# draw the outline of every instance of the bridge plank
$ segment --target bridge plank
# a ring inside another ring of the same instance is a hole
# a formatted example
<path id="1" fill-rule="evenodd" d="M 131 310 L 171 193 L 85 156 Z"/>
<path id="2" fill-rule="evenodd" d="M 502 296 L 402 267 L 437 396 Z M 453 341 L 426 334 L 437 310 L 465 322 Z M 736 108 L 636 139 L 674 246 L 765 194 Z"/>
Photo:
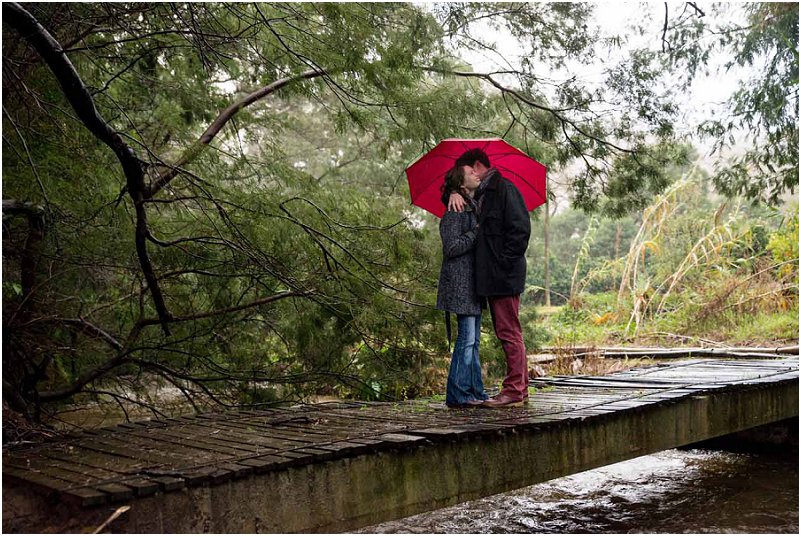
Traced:
<path id="1" fill-rule="evenodd" d="M 45 494 L 50 495 L 55 492 L 66 502 L 84 507 L 98 506 L 107 502 L 107 494 L 97 490 L 89 488 L 68 489 L 69 484 L 63 481 L 56 479 L 28 470 L 23 470 L 12 467 L 7 467 L 3 466 L 3 473 L 4 477 L 9 477 L 26 483 L 42 490 Z"/>
<path id="2" fill-rule="evenodd" d="M 20 468 L 28 468 L 39 471 L 43 474 L 56 477 L 82 486 L 90 485 L 104 480 L 124 478 L 122 474 L 101 469 L 53 459 L 41 456 L 26 456 L 16 457 L 12 455 L 4 459 L 4 465 Z"/>
<path id="3" fill-rule="evenodd" d="M 256 473 L 260 474 L 265 472 L 282 469 L 292 465 L 295 463 L 295 459 L 276 455 L 266 455 L 253 458 L 248 458 L 237 461 L 239 464 L 247 466 L 253 467 Z"/>
<path id="4" fill-rule="evenodd" d="M 216 423 L 216 426 L 210 426 L 210 428 L 221 429 L 240 436 L 246 437 L 252 442 L 259 445 L 264 449 L 269 449 L 278 451 L 308 444 L 308 441 L 299 441 L 295 439 L 274 436 L 268 433 L 260 433 L 268 430 L 262 431 L 255 427 L 247 426 L 242 423 L 237 423 L 233 424 L 227 423 Z"/>
<path id="5" fill-rule="evenodd" d="M 401 431 L 408 428 L 402 424 L 392 423 L 385 420 L 373 421 L 375 420 L 360 421 L 359 426 L 354 426 L 353 420 L 343 416 L 337 415 L 326 415 L 314 422 L 306 424 L 291 423 L 286 426 L 302 432 L 306 433 L 330 436 L 342 439 L 352 439 L 358 435 L 362 437 L 378 435 L 382 433 Z"/>
<path id="6" fill-rule="evenodd" d="M 150 495 L 158 491 L 159 486 L 142 478 L 130 479 L 127 475 L 98 468 L 44 457 L 37 457 L 19 458 L 9 457 L 4 461 L 4 466 L 37 471 L 42 475 L 59 479 L 81 488 L 90 486 L 109 495 L 110 500 L 126 500 L 120 497 L 121 493 L 127 497 L 133 492 L 106 486 L 103 481 L 122 479 L 121 483 L 135 491 L 138 496 Z"/>
<path id="7" fill-rule="evenodd" d="M 237 463 L 226 463 L 219 465 L 216 472 L 212 474 L 211 478 L 213 483 L 220 483 L 229 480 L 233 480 L 245 477 L 253 473 L 255 469 L 251 466 Z"/>
<path id="8" fill-rule="evenodd" d="M 198 425 L 210 430 L 212 434 L 226 432 L 224 435 L 220 433 L 220 439 L 225 441 L 235 448 L 241 447 L 249 450 L 256 446 L 259 451 L 270 450 L 280 450 L 305 445 L 310 443 L 310 441 L 278 436 L 274 434 L 266 435 L 251 427 L 244 427 L 237 424 L 233 424 L 217 421 L 210 421 L 206 424 Z"/>
<path id="9" fill-rule="evenodd" d="M 292 428 L 289 428 L 288 425 L 280 425 L 261 429 L 262 433 L 271 438 L 284 441 L 288 443 L 293 443 L 297 447 L 309 446 L 320 440 L 313 435 L 301 432 Z"/>
<path id="10" fill-rule="evenodd" d="M 65 452 L 54 449 L 45 450 L 37 454 L 45 458 L 66 462 L 81 466 L 113 472 L 123 475 L 135 474 L 140 470 L 149 466 L 144 462 L 137 462 L 117 456 L 93 451 L 89 451 L 81 448 L 72 448 Z"/>
<path id="11" fill-rule="evenodd" d="M 144 497 L 152 495 L 156 493 L 162 489 L 159 482 L 149 478 L 140 478 L 128 479 L 121 481 L 127 486 L 133 489 L 137 497 Z"/>
<path id="12" fill-rule="evenodd" d="M 134 497 L 134 491 L 130 487 L 116 483 L 107 483 L 104 484 L 93 486 L 93 488 L 106 493 L 109 501 L 114 502 L 126 501 Z"/>
<path id="13" fill-rule="evenodd" d="M 184 479 L 171 476 L 148 476 L 148 479 L 158 485 L 162 491 L 167 492 L 177 490 L 184 488 L 186 484 Z"/>
<path id="14" fill-rule="evenodd" d="M 65 489 L 71 487 L 82 487 L 102 480 L 91 475 L 85 475 L 64 470 L 47 463 L 43 463 L 41 459 L 32 458 L 26 461 L 14 460 L 4 460 L 3 465 L 4 470 L 7 467 L 19 470 L 30 471 L 45 477 L 66 483 L 60 489 Z"/>
<path id="15" fill-rule="evenodd" d="M 188 434 L 173 428 L 166 428 L 149 431 L 146 436 L 140 432 L 136 432 L 142 437 L 148 437 L 180 446 L 185 446 L 213 453 L 234 456 L 255 452 L 258 448 L 235 447 L 229 446 L 224 443 L 201 437 L 199 434 Z"/>
<path id="16" fill-rule="evenodd" d="M 217 470 L 212 467 L 200 467 L 202 468 L 197 468 L 180 472 L 180 476 L 185 482 L 187 486 L 198 486 L 204 483 L 211 481 L 211 477 Z"/>
<path id="17" fill-rule="evenodd" d="M 343 434 L 337 435 L 330 433 L 320 433 L 310 429 L 283 428 L 288 425 L 283 425 L 280 428 L 274 427 L 267 429 L 262 429 L 263 433 L 269 436 L 268 441 L 274 442 L 278 441 L 282 442 L 282 449 L 298 448 L 305 447 L 311 447 L 321 443 L 329 443 L 338 440 L 350 438 L 348 434 Z"/>
<path id="18" fill-rule="evenodd" d="M 131 462 L 127 460 L 148 462 L 150 464 L 156 463 L 157 464 L 169 463 L 172 461 L 168 455 L 160 453 L 150 452 L 142 450 L 134 450 L 128 447 L 111 442 L 108 438 L 103 437 L 99 437 L 91 440 L 83 439 L 76 441 L 73 445 L 87 450 L 114 455 L 123 458 L 127 458 L 126 465 Z"/>
<path id="19" fill-rule="evenodd" d="M 187 460 L 208 458 L 212 460 L 212 455 L 208 450 L 187 445 L 185 441 L 180 441 L 170 437 L 166 438 L 156 434 L 145 432 L 131 431 L 127 434 L 98 437 L 96 441 L 113 446 L 126 446 L 135 448 L 134 454 L 141 451 L 140 457 L 153 461 L 147 466 L 158 465 L 166 465 L 185 464 Z M 155 452 L 163 456 L 154 460 L 151 454 Z"/>
<path id="20" fill-rule="evenodd" d="M 423 419 L 410 420 L 401 418 L 393 419 L 389 416 L 385 414 L 378 415 L 376 414 L 371 415 L 361 414 L 356 415 L 344 413 L 325 413 L 320 416 L 324 418 L 335 425 L 351 429 L 366 430 L 370 433 L 386 433 L 418 425 L 428 421 Z"/>

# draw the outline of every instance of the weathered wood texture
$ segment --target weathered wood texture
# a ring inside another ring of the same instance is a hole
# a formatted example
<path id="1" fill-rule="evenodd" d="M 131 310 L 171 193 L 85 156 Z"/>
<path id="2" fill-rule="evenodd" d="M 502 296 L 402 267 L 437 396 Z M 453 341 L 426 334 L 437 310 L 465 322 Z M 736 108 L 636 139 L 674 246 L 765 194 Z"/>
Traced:
<path id="1" fill-rule="evenodd" d="M 556 377 L 531 380 L 534 391 L 526 408 L 449 410 L 439 401 L 412 401 L 400 403 L 330 403 L 269 410 L 202 414 L 173 419 L 125 424 L 81 433 L 43 445 L 3 451 L 3 528 L 5 532 L 76 531 L 99 525 L 120 503 L 132 504 L 132 509 L 112 524 L 112 529 L 129 532 L 297 532 L 346 530 L 536 483 L 567 474 L 797 416 L 798 412 L 798 357 L 771 360 L 697 360 L 632 370 L 605 377 Z M 521 468 L 510 472 L 510 464 Z"/>

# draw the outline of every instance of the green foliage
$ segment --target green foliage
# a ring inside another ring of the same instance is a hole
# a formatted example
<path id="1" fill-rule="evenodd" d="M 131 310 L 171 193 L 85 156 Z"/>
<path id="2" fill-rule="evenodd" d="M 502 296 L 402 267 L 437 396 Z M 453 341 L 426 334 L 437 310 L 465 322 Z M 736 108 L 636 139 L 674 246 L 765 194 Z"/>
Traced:
<path id="1" fill-rule="evenodd" d="M 717 50 L 727 53 L 728 58 L 723 68 L 728 70 L 735 66 L 749 68 L 753 74 L 750 79 L 743 81 L 728 101 L 727 109 L 721 116 L 700 125 L 699 132 L 713 140 L 715 150 L 719 152 L 735 143 L 735 131 L 740 130 L 750 144 L 750 149 L 728 161 L 721 161 L 713 177 L 714 182 L 719 191 L 730 196 L 740 195 L 753 200 L 763 200 L 776 205 L 785 191 L 793 191 L 798 184 L 798 62 L 799 4 L 767 2 L 713 7 L 715 12 L 725 14 L 736 8 L 744 10 L 746 25 L 728 22 L 720 25 L 697 19 L 671 26 L 669 40 L 674 45 L 669 55 L 670 65 L 684 74 L 683 79 L 688 86 L 700 68 L 706 68 L 711 53 Z M 709 35 L 713 38 L 711 46 L 705 37 Z"/>
<path id="2" fill-rule="evenodd" d="M 542 318 L 537 312 L 536 308 L 523 308 L 520 317 L 520 321 L 523 333 L 524 344 L 528 353 L 532 353 L 542 348 L 550 339 L 550 333 L 542 326 Z"/>
<path id="3" fill-rule="evenodd" d="M 795 273 L 795 282 L 798 283 L 799 238 L 799 220 L 797 206 L 793 213 L 784 218 L 778 230 L 770 234 L 766 248 L 771 254 L 774 261 L 778 266 L 778 274 L 781 278 Z"/>

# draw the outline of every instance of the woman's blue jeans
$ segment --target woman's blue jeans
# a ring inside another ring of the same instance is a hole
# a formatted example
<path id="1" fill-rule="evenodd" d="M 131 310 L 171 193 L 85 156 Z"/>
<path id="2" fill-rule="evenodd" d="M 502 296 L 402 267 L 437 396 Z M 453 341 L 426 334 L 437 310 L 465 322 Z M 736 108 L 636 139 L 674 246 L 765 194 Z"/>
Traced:
<path id="1" fill-rule="evenodd" d="M 481 315 L 457 315 L 458 331 L 452 355 L 447 383 L 446 398 L 446 405 L 451 406 L 466 404 L 469 400 L 486 400 L 488 397 L 484 392 L 479 354 Z"/>

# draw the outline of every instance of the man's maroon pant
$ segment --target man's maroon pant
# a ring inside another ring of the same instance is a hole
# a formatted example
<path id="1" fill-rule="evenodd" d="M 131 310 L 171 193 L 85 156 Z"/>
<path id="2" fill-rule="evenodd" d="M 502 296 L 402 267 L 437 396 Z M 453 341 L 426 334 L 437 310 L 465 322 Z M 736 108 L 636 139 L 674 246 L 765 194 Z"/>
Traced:
<path id="1" fill-rule="evenodd" d="M 520 295 L 508 296 L 489 297 L 488 300 L 496 335 L 502 343 L 506 358 L 507 369 L 500 395 L 507 395 L 515 400 L 520 400 L 528 395 L 528 373 L 526 353 L 519 317 L 519 311 Z"/>

